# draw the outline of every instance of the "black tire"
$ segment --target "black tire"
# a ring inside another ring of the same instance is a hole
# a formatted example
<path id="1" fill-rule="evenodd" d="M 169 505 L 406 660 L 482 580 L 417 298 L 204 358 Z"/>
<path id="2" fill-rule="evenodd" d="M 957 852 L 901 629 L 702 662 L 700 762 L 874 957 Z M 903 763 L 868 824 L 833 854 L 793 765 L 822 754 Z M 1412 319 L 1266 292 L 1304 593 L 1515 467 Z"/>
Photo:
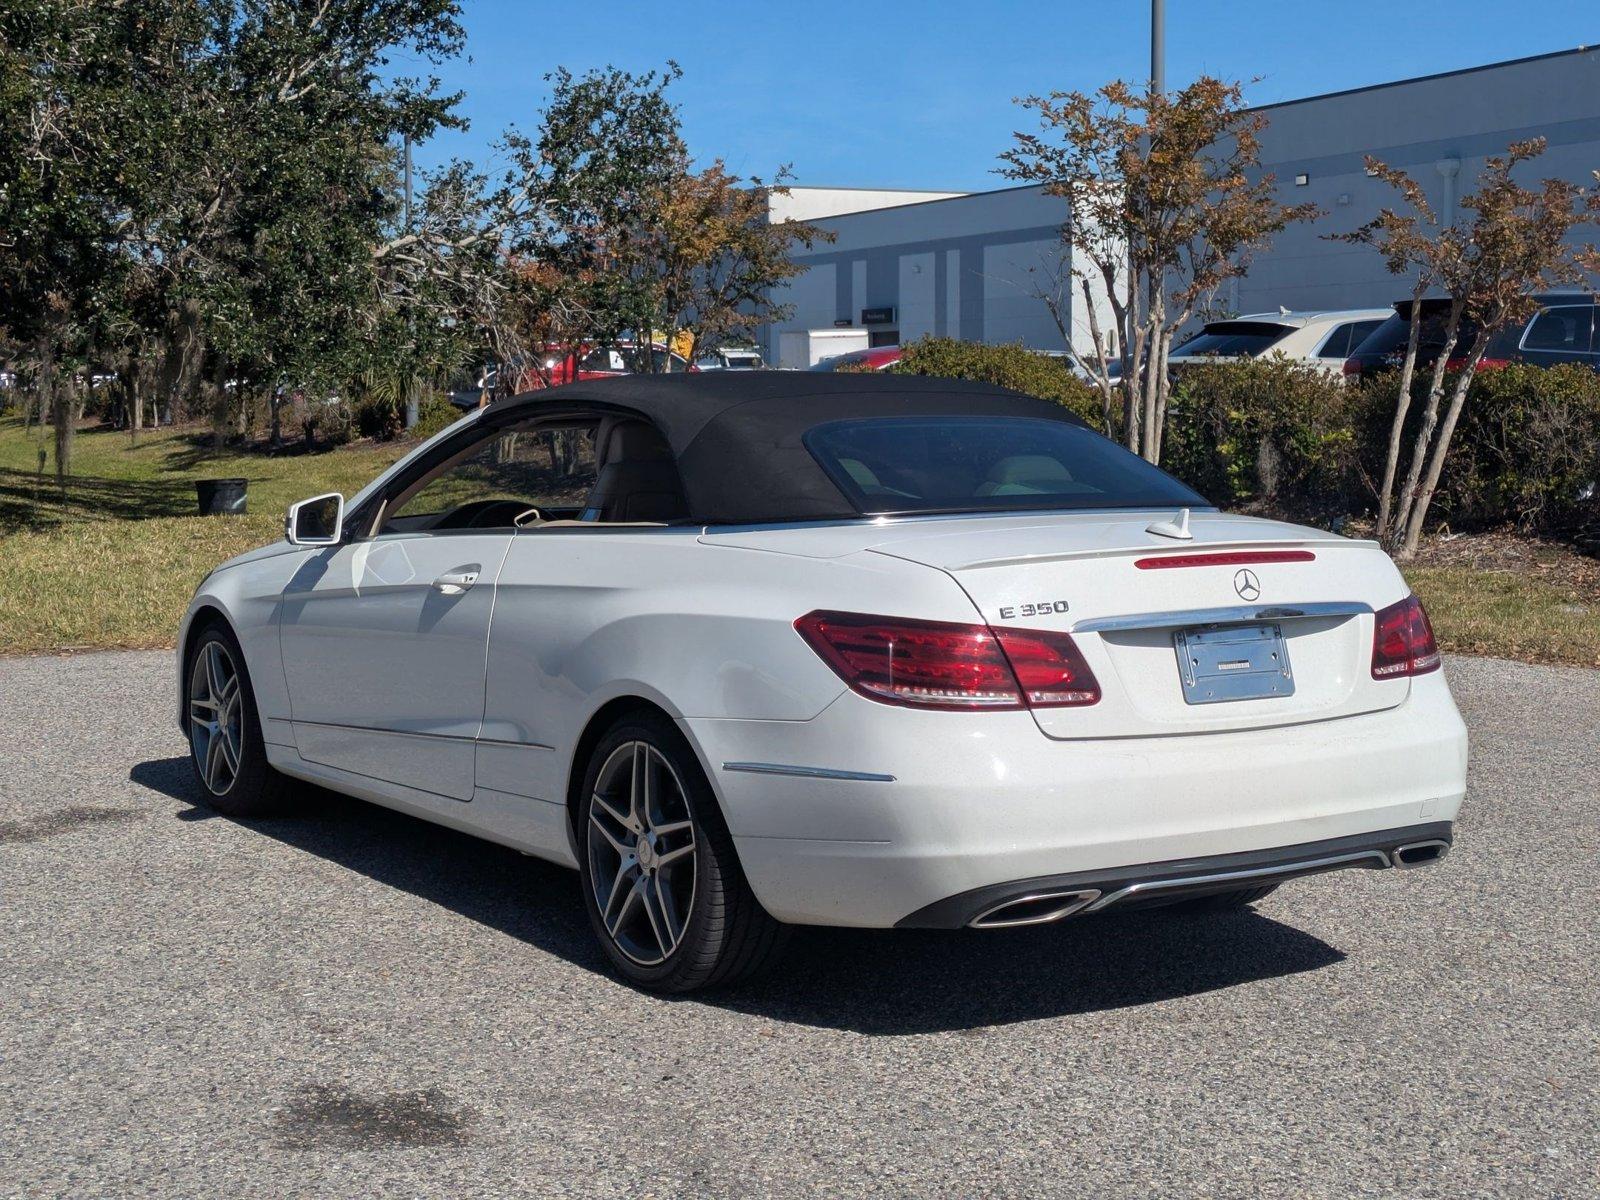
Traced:
<path id="1" fill-rule="evenodd" d="M 1173 902 L 1169 907 L 1172 911 L 1194 913 L 1218 913 L 1248 907 L 1276 891 L 1279 885 L 1272 884 L 1215 893 Z"/>
<path id="2" fill-rule="evenodd" d="M 279 815 L 291 810 L 300 790 L 298 783 L 272 768 L 267 760 L 262 737 L 262 726 L 244 656 L 235 635 L 219 620 L 208 625 L 192 640 L 184 666 L 185 710 L 191 762 L 203 802 L 221 814 L 236 818 L 259 818 Z M 237 678 L 237 709 L 232 738 L 224 738 L 225 746 L 237 765 L 225 787 L 209 760 L 216 735 L 207 732 L 198 717 L 206 713 L 206 701 L 196 700 L 196 670 L 216 646 Z"/>
<path id="3" fill-rule="evenodd" d="M 584 767 L 583 785 L 575 810 L 575 835 L 585 906 L 597 940 L 622 978 L 638 988 L 663 994 L 730 986 L 753 976 L 779 957 L 789 929 L 763 910 L 746 881 L 721 811 L 694 754 L 675 724 L 662 714 L 645 710 L 621 718 L 599 741 Z M 667 800 L 658 803 L 676 805 L 673 789 L 682 797 L 682 810 L 662 811 L 635 829 L 617 816 L 634 816 L 614 800 L 602 804 L 602 771 L 619 772 L 641 754 Z M 652 821 L 664 829 L 683 824 L 684 809 L 694 841 L 687 861 L 678 853 L 683 843 L 657 839 Z M 628 930 L 639 927 L 646 917 L 656 944 L 643 934 L 634 942 Z M 632 841 L 633 882 L 625 881 L 630 856 L 623 852 Z M 685 864 L 693 869 L 686 886 L 681 871 Z M 612 923 L 601 912 L 602 895 Z M 647 854 L 660 866 L 645 866 Z M 669 871 L 678 873 L 668 888 Z"/>

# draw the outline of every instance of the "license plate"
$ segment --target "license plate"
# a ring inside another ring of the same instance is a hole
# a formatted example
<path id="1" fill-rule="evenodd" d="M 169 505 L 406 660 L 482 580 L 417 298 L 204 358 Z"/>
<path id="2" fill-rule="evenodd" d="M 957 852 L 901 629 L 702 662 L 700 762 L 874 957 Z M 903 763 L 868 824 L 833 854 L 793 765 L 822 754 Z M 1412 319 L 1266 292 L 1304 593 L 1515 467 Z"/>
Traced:
<path id="1" fill-rule="evenodd" d="M 1286 647 L 1279 624 L 1261 624 L 1181 629 L 1173 636 L 1185 702 L 1192 705 L 1292 696 L 1295 686 Z"/>

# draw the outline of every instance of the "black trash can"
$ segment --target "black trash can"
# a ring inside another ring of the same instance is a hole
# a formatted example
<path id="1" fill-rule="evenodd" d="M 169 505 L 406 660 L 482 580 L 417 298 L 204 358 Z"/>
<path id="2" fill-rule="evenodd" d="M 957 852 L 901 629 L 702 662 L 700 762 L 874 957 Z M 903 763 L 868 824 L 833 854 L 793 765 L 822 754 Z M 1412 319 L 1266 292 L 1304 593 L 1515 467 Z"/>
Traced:
<path id="1" fill-rule="evenodd" d="M 195 482 L 199 515 L 235 515 L 247 513 L 247 479 L 243 478 L 200 479 Z"/>

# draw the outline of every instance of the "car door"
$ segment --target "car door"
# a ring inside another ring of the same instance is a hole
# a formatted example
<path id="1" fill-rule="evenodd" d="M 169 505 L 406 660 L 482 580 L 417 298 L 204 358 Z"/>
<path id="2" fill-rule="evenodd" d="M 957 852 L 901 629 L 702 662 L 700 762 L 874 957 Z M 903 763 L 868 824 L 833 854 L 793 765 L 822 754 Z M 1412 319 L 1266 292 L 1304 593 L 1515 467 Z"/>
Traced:
<path id="1" fill-rule="evenodd" d="M 475 744 L 482 723 L 487 643 L 496 577 L 520 517 L 533 508 L 532 465 L 505 447 L 515 434 L 477 431 L 410 476 L 396 480 L 371 519 L 371 527 L 308 557 L 283 591 L 280 624 L 282 658 L 298 750 L 303 759 L 455 800 L 472 799 Z"/>

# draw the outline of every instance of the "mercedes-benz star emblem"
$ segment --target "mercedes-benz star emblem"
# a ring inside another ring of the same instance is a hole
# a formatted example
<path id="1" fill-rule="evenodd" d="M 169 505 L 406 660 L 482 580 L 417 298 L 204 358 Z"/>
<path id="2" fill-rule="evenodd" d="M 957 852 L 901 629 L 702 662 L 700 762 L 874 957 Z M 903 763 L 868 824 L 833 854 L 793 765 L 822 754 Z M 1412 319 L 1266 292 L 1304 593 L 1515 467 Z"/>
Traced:
<path id="1" fill-rule="evenodd" d="M 1262 592 L 1259 579 L 1255 573 L 1248 569 L 1240 569 L 1234 576 L 1233 583 L 1237 594 L 1243 599 L 1250 602 L 1257 600 Z"/>

